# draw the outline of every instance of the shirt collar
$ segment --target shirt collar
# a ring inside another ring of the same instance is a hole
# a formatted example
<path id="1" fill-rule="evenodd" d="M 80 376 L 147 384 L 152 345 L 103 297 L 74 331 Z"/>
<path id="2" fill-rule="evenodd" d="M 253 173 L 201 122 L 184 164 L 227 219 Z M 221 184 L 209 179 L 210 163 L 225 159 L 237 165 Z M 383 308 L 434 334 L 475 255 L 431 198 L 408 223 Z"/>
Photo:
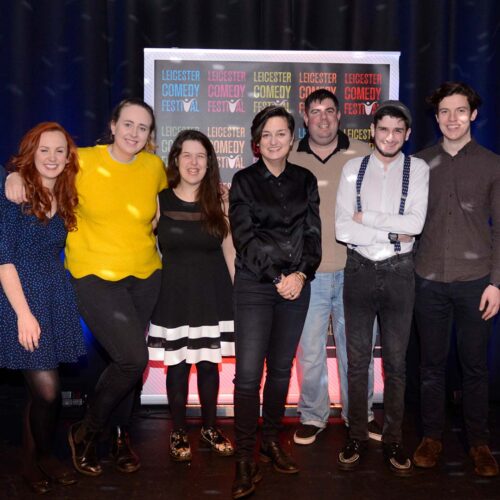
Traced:
<path id="1" fill-rule="evenodd" d="M 477 143 L 472 137 L 471 140 L 460 149 L 455 156 L 464 155 L 468 154 L 473 152 L 477 146 Z M 442 136 L 438 142 L 439 147 L 442 153 L 451 156 L 445 149 L 444 151 L 443 142 L 444 140 Z"/>
<path id="2" fill-rule="evenodd" d="M 311 154 L 317 158 L 320 162 L 325 163 L 330 159 L 333 155 L 342 150 L 346 150 L 350 147 L 350 142 L 348 136 L 343 132 L 339 129 L 337 136 L 337 145 L 335 149 L 329 156 L 322 160 L 318 155 L 316 155 L 310 147 L 309 140 L 309 135 L 307 132 L 304 138 L 300 140 L 297 148 L 297 152 L 303 152 Z"/>
<path id="3" fill-rule="evenodd" d="M 276 179 L 286 177 L 290 176 L 289 175 L 289 163 L 287 160 L 284 171 L 277 177 L 274 176 L 267 167 L 261 157 L 260 159 L 256 162 L 255 166 L 260 175 L 261 175 L 267 180 L 272 179 Z"/>

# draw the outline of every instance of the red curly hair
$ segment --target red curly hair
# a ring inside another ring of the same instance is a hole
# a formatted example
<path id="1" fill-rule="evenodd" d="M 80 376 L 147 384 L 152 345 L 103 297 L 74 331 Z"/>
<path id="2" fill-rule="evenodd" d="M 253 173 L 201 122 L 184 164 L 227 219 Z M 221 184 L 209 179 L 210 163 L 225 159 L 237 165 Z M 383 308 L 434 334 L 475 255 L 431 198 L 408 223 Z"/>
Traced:
<path id="1" fill-rule="evenodd" d="M 51 212 L 51 200 L 53 195 L 57 203 L 57 213 L 61 216 L 68 231 L 76 231 L 76 219 L 75 210 L 78 203 L 78 198 L 75 183 L 75 179 L 79 168 L 77 147 L 72 138 L 62 126 L 55 122 L 43 122 L 28 131 L 21 140 L 18 153 L 9 160 L 8 170 L 18 172 L 24 180 L 27 200 L 24 206 L 25 213 L 34 215 L 44 223 L 48 222 L 47 214 Z M 39 144 L 41 135 L 45 132 L 53 131 L 61 132 L 65 137 L 68 148 L 68 163 L 56 180 L 52 194 L 43 184 L 35 165 L 35 154 Z"/>

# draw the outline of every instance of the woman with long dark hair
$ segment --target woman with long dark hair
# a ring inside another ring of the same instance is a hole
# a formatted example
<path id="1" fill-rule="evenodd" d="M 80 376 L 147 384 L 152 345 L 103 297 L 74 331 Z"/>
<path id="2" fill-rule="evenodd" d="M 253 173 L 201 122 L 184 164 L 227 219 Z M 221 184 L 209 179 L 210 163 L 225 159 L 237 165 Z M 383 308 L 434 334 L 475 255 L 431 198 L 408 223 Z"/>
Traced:
<path id="1" fill-rule="evenodd" d="M 76 211 L 78 230 L 69 234 L 65 251 L 67 267 L 72 276 L 80 312 L 93 335 L 109 356 L 109 363 L 100 376 L 83 420 L 70 427 L 69 438 L 74 466 L 80 473 L 90 476 L 99 476 L 103 471 L 96 452 L 96 441 L 99 434 L 111 424 L 111 453 L 116 469 L 127 474 L 140 468 L 139 458 L 130 446 L 129 427 L 137 388 L 148 361 L 145 333 L 160 289 L 161 262 L 153 233 L 157 194 L 166 187 L 166 173 L 161 159 L 154 154 L 154 139 L 155 121 L 152 108 L 141 99 L 129 98 L 119 103 L 112 112 L 108 133 L 99 145 L 78 149 L 80 168 L 76 181 L 79 202 Z M 13 173 L 5 182 L 18 183 Z"/>
<path id="2" fill-rule="evenodd" d="M 192 365 L 196 365 L 199 398 L 201 404 L 203 425 L 200 439 L 219 455 L 230 455 L 234 452 L 231 443 L 216 426 L 216 412 L 219 383 L 218 365 L 224 355 L 234 355 L 234 331 L 232 307 L 232 277 L 234 273 L 234 251 L 220 189 L 220 177 L 216 154 L 210 140 L 201 132 L 194 130 L 184 130 L 176 137 L 169 154 L 167 172 L 169 188 L 159 194 L 158 239 L 163 259 L 162 286 L 160 295 L 152 320 L 148 340 L 150 359 L 163 362 L 168 367 L 166 381 L 167 395 L 174 425 L 170 437 L 170 456 L 177 461 L 191 460 L 191 451 L 186 431 L 186 407 L 188 396 L 188 378 Z"/>
<path id="3" fill-rule="evenodd" d="M 236 367 L 234 396 L 236 445 L 236 475 L 232 490 L 233 498 L 242 498 L 252 493 L 261 475 L 253 459 L 259 413 L 259 391 L 265 362 L 267 369 L 263 398 L 263 428 L 260 452 L 261 460 L 272 463 L 277 472 L 292 474 L 299 470 L 292 458 L 281 446 L 279 437 L 293 360 L 303 327 L 309 303 L 310 283 L 321 260 L 321 226 L 319 216 L 319 198 L 316 178 L 310 171 L 288 162 L 287 157 L 293 143 L 294 119 L 282 106 L 268 106 L 254 117 L 251 129 L 253 149 L 260 158 L 255 164 L 236 173 L 230 191 L 230 223 L 237 255 L 234 296 L 236 340 Z"/>
<path id="4" fill-rule="evenodd" d="M 2 188 L 0 198 L 0 283 L 0 367 L 22 371 L 28 391 L 28 399 L 23 430 L 23 476 L 34 492 L 41 494 L 51 491 L 51 481 L 65 486 L 76 482 L 74 471 L 56 459 L 52 452 L 52 447 L 60 401 L 60 386 L 58 368 L 59 363 L 75 362 L 85 353 L 85 349 L 74 292 L 59 256 L 68 232 L 76 231 L 77 221 L 75 211 L 78 201 L 75 183 L 78 167 L 76 146 L 64 128 L 53 122 L 45 122 L 34 127 L 22 138 L 18 154 L 11 158 L 8 168 L 17 171 L 25 184 L 26 202 L 19 206 L 6 200 Z"/>

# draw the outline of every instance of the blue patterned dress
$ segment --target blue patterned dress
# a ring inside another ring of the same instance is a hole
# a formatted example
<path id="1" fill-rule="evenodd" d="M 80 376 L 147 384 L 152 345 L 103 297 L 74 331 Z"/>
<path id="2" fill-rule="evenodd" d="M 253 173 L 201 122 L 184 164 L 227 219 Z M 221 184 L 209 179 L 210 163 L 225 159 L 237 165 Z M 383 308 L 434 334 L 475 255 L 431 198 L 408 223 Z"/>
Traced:
<path id="1" fill-rule="evenodd" d="M 9 263 L 14 265 L 18 273 L 24 293 L 32 313 L 39 323 L 41 330 L 39 346 L 33 353 L 25 350 L 18 341 L 17 316 L 0 286 L 0 367 L 14 369 L 39 369 L 44 370 L 57 368 L 59 363 L 76 362 L 80 356 L 85 355 L 85 348 L 74 291 L 60 257 L 60 252 L 64 247 L 67 233 L 62 218 L 57 214 L 45 224 L 41 222 L 33 215 L 23 214 L 22 207 L 6 200 L 3 188 L 0 197 L 0 265 Z"/>

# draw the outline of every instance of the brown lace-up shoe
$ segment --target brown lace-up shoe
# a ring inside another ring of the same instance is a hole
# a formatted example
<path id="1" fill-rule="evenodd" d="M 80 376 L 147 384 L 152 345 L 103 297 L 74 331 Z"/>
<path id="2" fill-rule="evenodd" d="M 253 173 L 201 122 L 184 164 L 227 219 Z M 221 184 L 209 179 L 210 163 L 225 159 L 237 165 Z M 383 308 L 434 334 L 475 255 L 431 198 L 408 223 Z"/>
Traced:
<path id="1" fill-rule="evenodd" d="M 442 451 L 442 444 L 440 440 L 428 437 L 424 437 L 414 453 L 413 458 L 413 462 L 417 467 L 426 468 L 430 468 L 435 467 Z"/>
<path id="2" fill-rule="evenodd" d="M 490 477 L 495 476 L 499 474 L 499 468 L 497 463 L 488 446 L 486 445 L 480 445 L 482 446 L 471 447 L 469 453 L 474 462 L 474 471 L 477 475 L 485 477 Z"/>

